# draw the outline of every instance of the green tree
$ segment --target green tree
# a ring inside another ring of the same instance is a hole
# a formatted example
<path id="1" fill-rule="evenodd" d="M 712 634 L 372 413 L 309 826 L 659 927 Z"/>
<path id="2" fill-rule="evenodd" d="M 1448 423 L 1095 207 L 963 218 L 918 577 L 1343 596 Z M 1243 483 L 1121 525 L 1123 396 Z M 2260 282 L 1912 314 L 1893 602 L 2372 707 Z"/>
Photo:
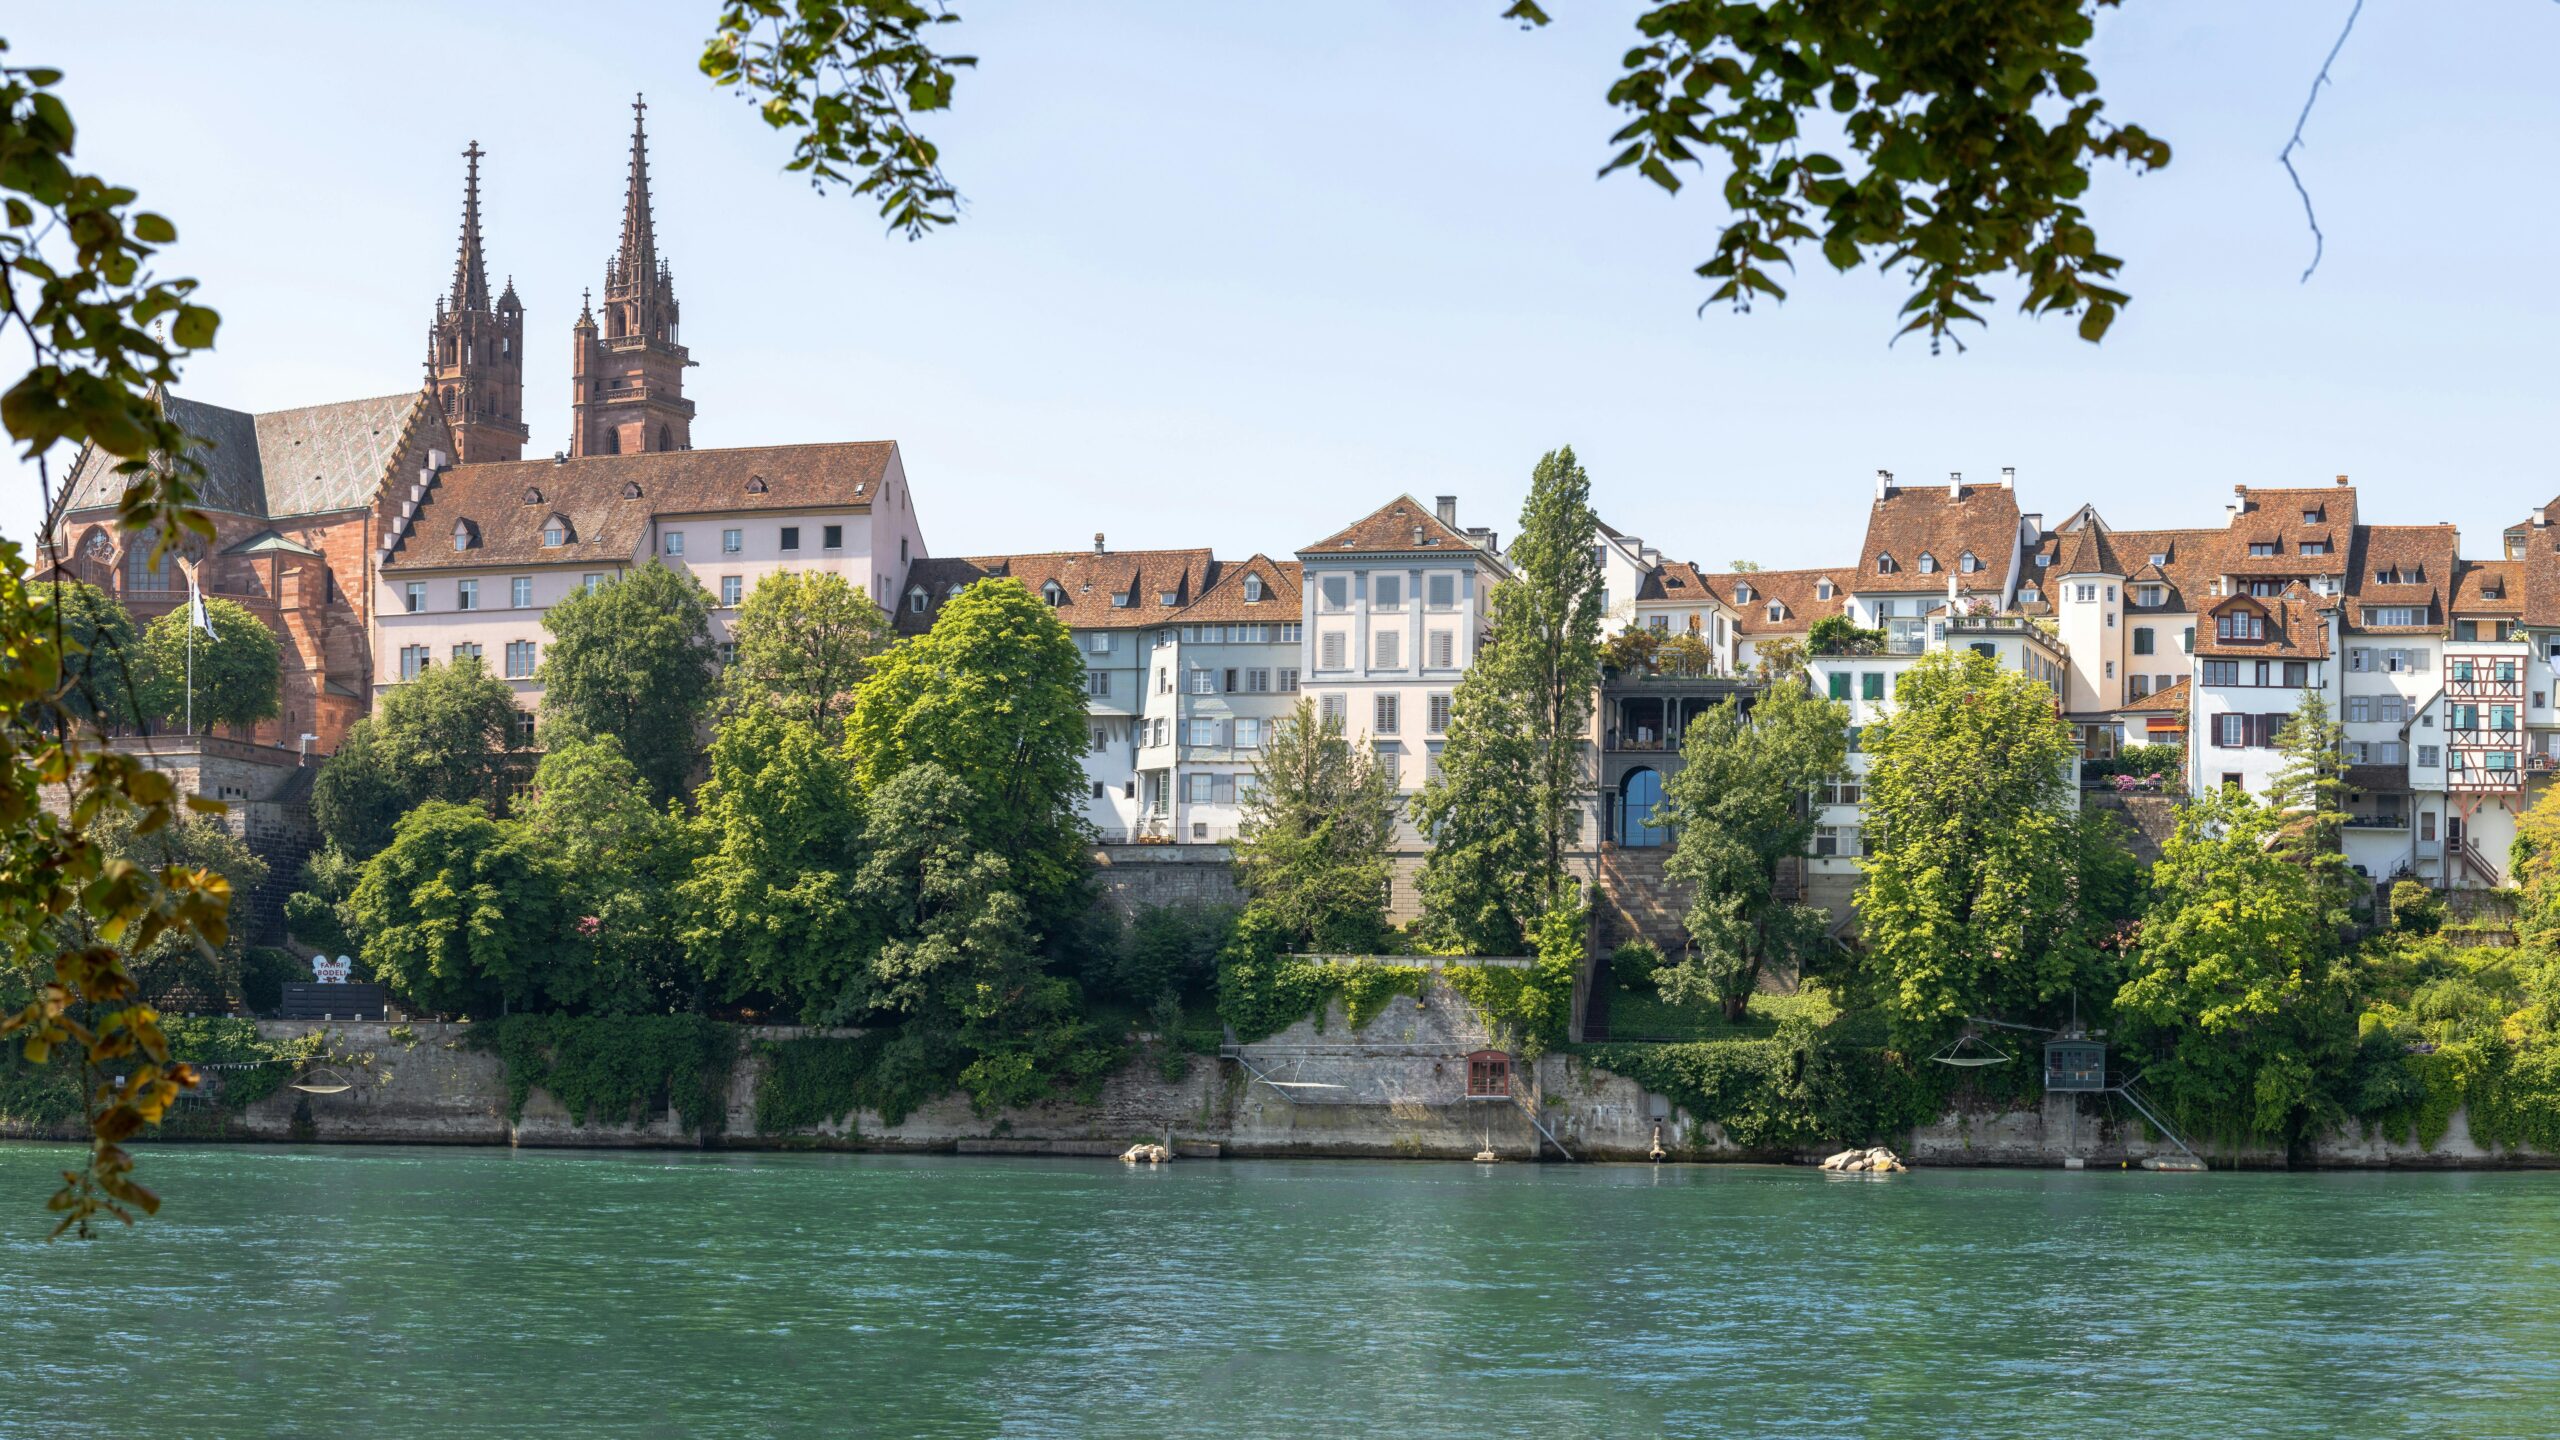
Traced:
<path id="1" fill-rule="evenodd" d="M 1870 982 L 1897 1035 L 1908 1045 L 1941 1036 L 1973 1014 L 2040 1016 L 2078 989 L 2098 994 L 2118 916 L 2103 913 L 2083 887 L 2081 868 L 2088 835 L 2077 818 L 2070 769 L 2078 745 L 2048 686 L 1969 651 L 1925 655 L 1904 673 L 1890 713 L 1861 732 L 1869 763 L 1862 782 L 1869 851 L 1856 904 Z"/>
<path id="2" fill-rule="evenodd" d="M 1520 698 L 1480 662 L 1455 687 L 1440 767 L 1413 800 L 1410 814 L 1431 845 L 1416 879 L 1426 935 L 1434 946 L 1466 954 L 1511 955 L 1520 953 L 1539 911 L 1532 903 L 1533 879 L 1539 867 L 1538 759 Z"/>
<path id="3" fill-rule="evenodd" d="M 1832 656 L 1855 656 L 1881 654 L 1887 641 L 1883 630 L 1860 627 L 1847 615 L 1830 615 L 1816 620 L 1809 628 L 1805 643 L 1806 650 L 1813 655 Z"/>
<path id="4" fill-rule="evenodd" d="M 509 749 L 518 712 L 512 687 L 489 673 L 477 658 L 466 657 L 446 666 L 435 666 L 382 694 L 374 714 L 356 723 L 313 781 L 312 818 L 325 841 L 361 862 L 386 844 L 401 815 L 429 798 L 494 808 L 510 777 Z"/>
<path id="5" fill-rule="evenodd" d="M 1713 996 L 1729 1018 L 1740 1020 L 1768 965 L 1798 973 L 1828 945 L 1826 911 L 1780 896 L 1780 870 L 1809 854 L 1820 791 L 1846 774 L 1848 708 L 1795 685 L 1778 685 L 1747 712 L 1730 697 L 1688 727 L 1682 746 L 1682 767 L 1665 783 L 1665 822 L 1677 835 L 1665 874 L 1690 890 L 1685 924 L 1694 948 L 1658 972 L 1662 993 L 1676 1004 Z"/>
<path id="6" fill-rule="evenodd" d="M 693 973 L 731 997 L 757 989 L 782 997 L 810 1018 L 855 1015 L 868 1003 L 868 960 L 879 932 L 852 894 L 852 879 L 861 862 L 864 819 L 849 765 L 838 746 L 809 725 L 766 710 L 750 710 L 724 721 L 710 750 L 710 777 L 697 793 L 689 849 L 698 857 L 676 888 L 683 944 Z"/>
<path id="7" fill-rule="evenodd" d="M 938 764 L 969 794 L 971 810 L 961 818 L 978 849 L 1004 857 L 1041 927 L 1062 927 L 1080 906 L 1092 839 L 1081 812 L 1086 728 L 1083 659 L 1056 614 L 1017 581 L 990 578 L 976 582 L 947 603 L 932 629 L 880 657 L 858 693 L 848 730 L 847 751 L 862 791 L 875 794 L 899 774 L 917 765 Z"/>
<path id="8" fill-rule="evenodd" d="M 181 605 L 153 620 L 144 632 L 138 700 L 144 714 L 156 720 L 182 724 L 189 713 L 189 678 L 192 673 L 192 718 L 199 732 L 218 726 L 246 728 L 279 715 L 279 644 L 272 630 L 243 607 L 226 599 L 208 599 L 203 603 L 213 634 L 195 633 L 189 670 L 189 607 Z"/>
<path id="9" fill-rule="evenodd" d="M 269 869 L 242 840 L 213 818 L 195 815 L 140 833 L 130 813 L 110 813 L 100 819 L 95 833 L 109 854 L 156 874 L 171 868 L 220 875 L 236 907 L 265 882 Z M 217 1007 L 241 999 L 245 945 L 236 931 L 217 946 L 198 936 L 164 931 L 145 946 L 119 946 L 143 1000 L 167 1009 L 171 1000 L 191 996 Z M 82 930 L 94 930 L 84 915 L 78 916 Z"/>
<path id="10" fill-rule="evenodd" d="M 129 612 L 100 587 L 58 578 L 44 582 L 33 591 L 39 607 L 36 623 L 52 631 L 64 664 L 61 706 L 76 721 L 103 729 L 137 726 L 144 717 L 136 700 L 137 683 L 144 672 L 137 631 Z"/>
<path id="11" fill-rule="evenodd" d="M 853 888 L 886 935 L 870 961 L 872 1005 L 905 1017 L 903 1040 L 936 1050 L 948 1048 L 964 1059 L 957 1078 L 982 1111 L 1030 1103 L 1060 1085 L 1096 1081 L 1118 1057 L 1081 1017 L 1072 985 L 1041 969 L 1033 915 L 1009 857 L 981 843 L 968 821 L 982 803 L 966 783 L 936 763 L 925 762 L 900 770 L 869 796 L 865 860 Z"/>
<path id="12" fill-rule="evenodd" d="M 525 840 L 557 866 L 572 939 L 548 988 L 556 1002 L 577 1010 L 612 1014 L 659 1013 L 690 1004 L 698 997 L 678 934 L 674 892 L 688 874 L 689 838 L 684 822 L 652 804 L 648 787 L 612 737 L 572 738 L 551 746 L 535 771 L 532 796 L 518 817 Z"/>
<path id="13" fill-rule="evenodd" d="M 745 599 L 729 627 L 735 651 L 722 676 L 727 705 L 734 710 L 764 705 L 825 732 L 839 732 L 870 659 L 887 649 L 892 636 L 888 617 L 870 597 L 833 572 L 782 572 L 767 575 Z"/>
<path id="14" fill-rule="evenodd" d="M 2365 887 L 2345 857 L 2343 846 L 2347 793 L 2344 731 L 2317 690 L 2305 690 L 2295 712 L 2281 725 L 2275 738 L 2280 759 L 2269 785 L 2268 802 L 2281 818 L 2282 847 L 2312 874 L 2316 889 L 2341 923 Z"/>
<path id="15" fill-rule="evenodd" d="M 1992 298 L 1984 283 L 2003 276 L 2023 282 L 2022 312 L 2077 314 L 2084 339 L 2101 339 L 2128 297 L 2113 286 L 2122 262 L 2100 250 L 2082 201 L 2094 166 L 2108 160 L 2150 171 L 2170 162 L 2167 142 L 2107 118 L 2088 56 L 2097 13 L 2117 0 L 2035 0 L 1929 12 L 1924 20 L 1887 7 L 1648 0 L 1606 99 L 1626 114 L 1604 173 L 1629 170 L 1676 194 L 1687 164 L 1713 168 L 1728 215 L 1713 254 L 1696 272 L 1717 284 L 1708 297 L 1747 312 L 1754 296 L 1785 297 L 1775 272 L 1811 249 L 1842 272 L 1869 264 L 1902 272 L 1912 285 L 1902 333 L 1926 332 L 1934 347 L 1960 323 L 1980 324 Z M 740 87 L 772 126 L 796 135 L 791 170 L 877 198 L 883 218 L 912 238 L 957 218 L 958 196 L 915 117 L 950 106 L 956 71 L 976 62 L 936 47 L 935 27 L 958 20 L 952 9 L 899 0 L 726 0 L 701 65 L 717 84 Z M 1541 0 L 1514 0 L 1502 14 L 1528 28 L 1548 23 Z"/>
<path id="16" fill-rule="evenodd" d="M 2340 1112 L 2328 1079 L 2346 1073 L 2356 1050 L 2355 1010 L 2349 977 L 2334 962 L 2338 939 L 2313 875 L 2284 852 L 2282 814 L 2231 789 L 2190 802 L 2152 870 L 2153 896 L 2133 974 L 2114 998 L 2120 1042 L 2147 1060 L 2141 1076 L 2190 1122 L 2295 1143 Z"/>
<path id="17" fill-rule="evenodd" d="M 539 670 L 546 727 L 554 733 L 615 737 L 660 801 L 682 795 L 693 772 L 701 730 L 709 710 L 717 669 L 709 621 L 710 598 L 690 575 L 673 571 L 654 558 L 615 583 L 576 593 L 547 612 L 543 623 L 553 636 Z"/>
<path id="18" fill-rule="evenodd" d="M 422 1010 L 479 1017 L 547 1006 L 582 990 L 573 982 L 566 997 L 555 992 L 557 962 L 568 938 L 560 864 L 517 825 L 495 819 L 475 806 L 430 799 L 401 819 L 391 843 L 366 863 L 346 908 L 361 942 L 361 957 L 375 976 Z"/>
<path id="19" fill-rule="evenodd" d="M 1238 838 L 1231 852 L 1238 882 L 1256 907 L 1273 918 L 1288 941 L 1331 951 L 1370 951 L 1383 945 L 1388 928 L 1384 911 L 1390 868 L 1388 853 L 1395 826 L 1394 778 L 1368 749 L 1350 744 L 1340 718 L 1320 718 L 1313 703 L 1302 698 L 1291 713 L 1275 724 L 1255 762 L 1254 784 L 1243 802 Z"/>
<path id="20" fill-rule="evenodd" d="M 1497 585 L 1491 598 L 1490 639 L 1456 690 L 1440 771 L 1415 799 L 1414 817 L 1434 842 L 1418 884 L 1435 927 L 1454 940 L 1518 939 L 1565 900 L 1565 853 L 1576 840 L 1589 785 L 1585 772 L 1588 731 L 1601 665 L 1602 584 L 1598 520 L 1589 503 L 1589 479 L 1568 447 L 1543 456 L 1535 469 L 1509 560 L 1513 575 Z M 1498 798 L 1474 794 L 1490 784 L 1519 789 Z M 1500 834 L 1505 825 L 1526 825 L 1522 836 Z"/>

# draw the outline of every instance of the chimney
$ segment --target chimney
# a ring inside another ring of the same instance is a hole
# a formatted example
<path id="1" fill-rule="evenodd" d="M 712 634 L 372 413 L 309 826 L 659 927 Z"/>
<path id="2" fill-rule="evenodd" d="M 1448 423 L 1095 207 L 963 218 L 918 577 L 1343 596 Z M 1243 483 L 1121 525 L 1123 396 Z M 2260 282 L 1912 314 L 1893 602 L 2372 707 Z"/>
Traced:
<path id="1" fill-rule="evenodd" d="M 428 468 L 438 472 L 451 467 L 452 461 L 450 456 L 440 449 L 432 449 L 428 452 L 427 461 Z M 2345 483 L 2345 477 L 2340 476 L 2340 484 Z"/>
<path id="2" fill-rule="evenodd" d="M 1418 548 L 1424 543 L 1426 531 L 1422 524 L 1416 523 L 1412 528 L 1412 544 Z"/>
<path id="3" fill-rule="evenodd" d="M 1106 553 L 1105 534 L 1101 532 L 1096 532 L 1093 538 L 1093 550 L 1097 555 Z"/>
<path id="4" fill-rule="evenodd" d="M 2013 490 L 2016 472 L 2015 467 L 2002 467 L 2001 471 L 2000 488 Z"/>
<path id="5" fill-rule="evenodd" d="M 1431 508 L 1440 515 L 1440 523 L 1454 530 L 1458 528 L 1458 497 L 1454 495 L 1443 495 L 1433 502 Z"/>
<path id="6" fill-rule="evenodd" d="M 1879 501 L 1889 498 L 1892 492 L 1892 475 L 1890 471 L 1880 468 L 1875 473 L 1875 499 Z"/>
<path id="7" fill-rule="evenodd" d="M 1961 472 L 1951 470 L 1948 491 L 1950 499 L 1961 499 L 1963 494 L 1963 486 Z"/>

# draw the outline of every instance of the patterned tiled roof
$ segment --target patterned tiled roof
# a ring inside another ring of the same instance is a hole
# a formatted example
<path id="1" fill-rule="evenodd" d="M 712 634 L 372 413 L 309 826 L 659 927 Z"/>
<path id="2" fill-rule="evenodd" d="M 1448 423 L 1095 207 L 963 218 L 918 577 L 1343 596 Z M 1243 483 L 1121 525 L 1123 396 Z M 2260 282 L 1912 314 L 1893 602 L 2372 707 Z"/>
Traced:
<path id="1" fill-rule="evenodd" d="M 384 569 L 408 571 L 530 564 L 612 563 L 636 556 L 652 518 L 776 510 L 867 511 L 880 489 L 896 449 L 894 442 L 849 443 L 670 451 L 464 465 L 446 471 L 430 490 L 404 545 L 384 562 Z M 568 544 L 545 546 L 544 529 L 554 514 L 568 521 Z M 458 520 L 475 526 L 478 542 L 463 551 L 454 549 L 451 536 Z"/>
<path id="2" fill-rule="evenodd" d="M 1873 502 L 1853 588 L 1861 592 L 1944 592 L 1948 575 L 1956 573 L 1968 593 L 1995 592 L 2004 584 L 2022 520 L 2013 489 L 2000 485 L 1963 486 L 1960 495 L 1947 486 L 1897 486 Z M 1960 558 L 1969 551 L 1981 567 L 1969 576 L 1960 573 Z M 1935 572 L 1921 569 L 1924 554 L 1935 559 Z M 1887 556 L 1895 563 L 1891 571 L 1881 568 Z"/>
<path id="3" fill-rule="evenodd" d="M 167 417 L 203 442 L 195 452 L 207 469 L 199 502 L 204 509 L 270 518 L 318 514 L 364 508 L 375 501 L 417 423 L 433 413 L 422 390 L 254 415 L 169 394 L 162 401 Z M 62 508 L 67 513 L 115 506 L 125 487 L 125 477 L 116 473 L 118 458 L 92 447 L 81 454 Z"/>

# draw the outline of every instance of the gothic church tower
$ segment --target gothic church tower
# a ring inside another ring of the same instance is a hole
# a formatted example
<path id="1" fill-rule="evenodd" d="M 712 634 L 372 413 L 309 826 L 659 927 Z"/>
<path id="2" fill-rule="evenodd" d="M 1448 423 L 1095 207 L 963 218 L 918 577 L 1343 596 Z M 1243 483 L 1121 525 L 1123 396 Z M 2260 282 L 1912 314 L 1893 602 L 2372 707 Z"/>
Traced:
<path id="1" fill-rule="evenodd" d="M 426 386 L 443 410 L 463 463 L 519 460 L 530 431 L 522 419 L 522 308 L 510 281 L 493 303 L 487 283 L 480 224 L 477 164 L 483 153 L 474 140 L 464 153 L 467 161 L 466 195 L 458 257 L 450 294 L 439 299 L 429 338 Z"/>
<path id="2" fill-rule="evenodd" d="M 669 268 L 657 255 L 649 194 L 644 127 L 645 100 L 634 100 L 635 122 L 620 250 L 607 265 L 600 318 L 590 298 L 574 325 L 573 410 L 570 455 L 583 456 L 689 449 L 694 405 L 682 395 L 683 371 L 690 362 L 678 339 L 678 311 Z"/>

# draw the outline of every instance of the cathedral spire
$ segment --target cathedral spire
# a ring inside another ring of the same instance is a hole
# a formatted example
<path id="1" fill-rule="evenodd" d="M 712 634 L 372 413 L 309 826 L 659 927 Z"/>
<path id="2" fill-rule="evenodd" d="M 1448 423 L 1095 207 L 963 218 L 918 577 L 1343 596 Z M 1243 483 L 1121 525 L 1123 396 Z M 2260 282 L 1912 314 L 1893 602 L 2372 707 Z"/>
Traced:
<path id="1" fill-rule="evenodd" d="M 459 247 L 451 293 L 446 307 L 451 310 L 484 310 L 490 306 L 482 242 L 480 219 L 478 163 L 484 153 L 473 139 L 464 153 L 467 162 L 466 193 Z"/>
<path id="2" fill-rule="evenodd" d="M 466 150 L 466 193 L 458 253 L 449 295 L 440 297 L 429 334 L 426 387 L 439 407 L 464 464 L 518 459 L 529 432 L 521 417 L 523 308 L 510 281 L 493 304 L 483 250 L 478 171 L 483 152 L 474 140 Z"/>
<path id="3" fill-rule="evenodd" d="M 624 283 L 645 291 L 655 287 L 657 260 L 648 179 L 645 127 L 645 97 L 634 95 L 634 123 L 621 242 L 615 264 Z"/>
<path id="4" fill-rule="evenodd" d="M 679 340 L 679 309 L 669 269 L 658 253 L 649 185 L 644 99 L 636 97 L 620 246 L 609 260 L 594 315 L 583 308 L 573 327 L 572 422 L 569 454 L 579 456 L 690 449 L 694 404 L 683 396 L 683 370 L 692 362 Z"/>

